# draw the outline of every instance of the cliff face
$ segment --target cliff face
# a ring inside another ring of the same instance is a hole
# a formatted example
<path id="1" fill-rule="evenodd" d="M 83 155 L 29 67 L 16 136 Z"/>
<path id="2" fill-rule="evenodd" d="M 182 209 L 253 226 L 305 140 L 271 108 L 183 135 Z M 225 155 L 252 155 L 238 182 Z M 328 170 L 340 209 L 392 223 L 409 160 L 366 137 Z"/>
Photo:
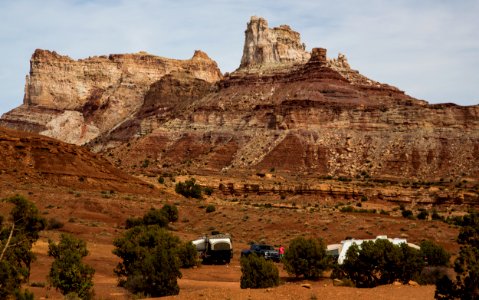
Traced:
<path id="1" fill-rule="evenodd" d="M 173 72 L 182 72 L 205 82 L 214 82 L 220 79 L 222 75 L 215 62 L 210 59 L 206 54 L 197 50 L 191 60 L 176 60 L 154 56 L 143 52 L 132 54 L 103 56 L 90 58 L 77 61 L 50 51 L 42 50 L 36 50 L 31 59 L 30 73 L 26 79 L 24 105 L 4 115 L 0 124 L 7 126 L 36 132 L 75 144 L 82 144 L 110 130 L 130 117 L 139 110 L 143 103 L 144 98 L 150 87 L 164 76 Z"/>
<path id="2" fill-rule="evenodd" d="M 295 55 L 293 60 L 283 59 L 272 50 L 278 48 L 270 35 L 276 29 L 268 29 L 264 20 L 253 17 L 246 31 L 245 48 L 240 68 L 217 83 L 216 88 L 196 99 L 186 101 L 189 105 L 179 110 L 169 109 L 173 114 L 167 118 L 164 109 L 148 116 L 136 128 L 120 126 L 107 138 L 97 142 L 93 147 L 120 158 L 124 166 L 135 166 L 145 159 L 153 162 L 148 169 L 154 173 L 169 170 L 205 173 L 265 172 L 271 170 L 304 176 L 329 176 L 390 178 L 396 180 L 434 180 L 462 177 L 475 181 L 479 178 L 479 106 L 463 107 L 451 104 L 430 105 L 426 102 L 412 98 L 398 88 L 369 79 L 350 67 L 346 57 L 340 53 L 337 58 L 329 59 L 325 48 L 314 48 L 309 55 Z M 181 92 L 168 89 L 172 93 L 150 94 L 159 103 L 182 96 Z M 146 133 L 136 142 L 126 146 L 122 142 L 130 139 L 133 131 Z M 287 45 L 299 45 L 299 35 L 288 29 L 295 42 Z M 295 52 L 299 48 L 290 46 Z M 181 85 L 173 84 L 176 89 Z"/>
<path id="3" fill-rule="evenodd" d="M 462 107 L 454 104 L 430 104 L 412 97 L 395 87 L 369 79 L 352 68 L 344 55 L 329 59 L 325 48 L 314 48 L 311 53 L 306 52 L 298 33 L 286 26 L 270 29 L 264 19 L 253 17 L 247 26 L 243 58 L 238 70 L 222 78 L 216 64 L 200 51 L 191 60 L 181 61 L 161 58 L 145 54 L 115 55 L 77 61 L 45 51 L 37 51 L 32 58 L 32 71 L 27 81 L 24 105 L 3 116 L 1 123 L 12 127 L 28 129 L 75 143 L 87 142 L 93 150 L 106 154 L 111 161 L 134 172 L 148 160 L 148 166 L 140 171 L 153 173 L 182 172 L 210 174 L 263 172 L 273 169 L 277 172 L 301 177 L 340 176 L 351 178 L 386 178 L 396 180 L 465 180 L 477 182 L 479 178 L 479 106 Z"/>
<path id="4" fill-rule="evenodd" d="M 460 176 L 475 181 L 479 178 L 479 106 L 463 107 L 449 104 L 431 105 L 411 97 L 396 88 L 370 80 L 350 69 L 341 68 L 337 72 L 329 60 L 317 59 L 314 54 L 309 62 L 287 72 L 259 73 L 233 73 L 217 84 L 218 88 L 187 107 L 187 112 L 161 122 L 146 135 L 128 147 L 116 144 L 114 140 L 101 144 L 104 150 L 121 159 L 124 165 L 139 165 L 144 158 L 156 163 L 150 165 L 151 171 L 169 169 L 209 173 L 224 172 L 231 173 L 247 171 L 264 172 L 271 170 L 304 176 L 342 176 L 350 178 L 363 177 L 421 180 L 432 181 Z M 118 138 L 123 135 L 120 127 L 115 133 Z"/>
<path id="5" fill-rule="evenodd" d="M 270 29 L 266 20 L 262 18 L 252 17 L 245 32 L 245 40 L 243 53 L 240 68 L 271 67 L 301 63 L 305 63 L 309 59 L 310 55 L 305 49 L 305 45 L 301 43 L 299 33 L 292 30 L 288 25 L 283 25 Z"/>

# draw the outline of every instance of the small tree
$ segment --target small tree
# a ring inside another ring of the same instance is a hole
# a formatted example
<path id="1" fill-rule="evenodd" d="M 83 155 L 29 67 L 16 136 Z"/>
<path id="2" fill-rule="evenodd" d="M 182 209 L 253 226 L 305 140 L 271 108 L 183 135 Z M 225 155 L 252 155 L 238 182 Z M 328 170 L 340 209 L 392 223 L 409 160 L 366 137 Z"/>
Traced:
<path id="1" fill-rule="evenodd" d="M 410 210 L 402 210 L 402 213 L 401 213 L 404 218 L 408 218 L 411 219 L 415 216 L 413 216 L 413 212 Z"/>
<path id="2" fill-rule="evenodd" d="M 161 209 L 162 212 L 166 215 L 169 222 L 175 222 L 178 220 L 179 214 L 178 209 L 175 205 L 165 204 Z"/>
<path id="3" fill-rule="evenodd" d="M 121 237 L 114 240 L 114 248 L 113 253 L 122 259 L 114 271 L 119 278 L 119 285 L 124 287 L 133 293 L 138 294 L 142 293 L 147 296 L 154 297 L 158 297 L 179 294 L 179 288 L 176 279 L 181 277 L 180 264 L 177 254 L 177 249 L 180 243 L 179 239 L 171 234 L 165 229 L 157 225 L 151 225 L 147 226 L 137 226 L 130 229 L 124 233 Z"/>
<path id="4" fill-rule="evenodd" d="M 375 241 L 365 241 L 360 246 L 353 244 L 348 250 L 346 254 L 346 258 L 340 268 L 347 277 L 352 280 L 357 287 L 374 287 L 378 285 L 388 284 L 392 283 L 396 280 L 406 283 L 421 272 L 424 265 L 421 257 L 419 251 L 408 246 L 407 244 L 395 245 L 387 240 L 379 239 Z"/>
<path id="5" fill-rule="evenodd" d="M 288 248 L 285 253 L 283 261 L 286 270 L 289 274 L 293 274 L 298 277 L 301 275 L 308 279 L 316 279 L 320 277 L 323 272 L 331 267 L 331 258 L 326 253 L 326 247 L 323 241 L 318 239 L 298 237 L 292 240 Z"/>
<path id="6" fill-rule="evenodd" d="M 64 295 L 75 293 L 83 299 L 90 299 L 93 295 L 93 277 L 95 270 L 91 267 L 83 263 L 82 259 L 88 255 L 88 250 L 84 241 L 69 234 L 62 234 L 58 244 L 52 241 L 49 241 L 49 246 L 48 255 L 54 258 L 54 261 L 51 267 L 48 279 L 51 285 L 60 291 Z"/>
<path id="7" fill-rule="evenodd" d="M 20 285 L 28 280 L 30 272 L 30 266 L 36 257 L 31 250 L 33 243 L 38 240 L 40 231 L 44 229 L 46 225 L 45 219 L 41 217 L 38 210 L 34 204 L 21 196 L 17 195 L 3 200 L 14 205 L 10 212 L 10 217 L 4 223 L 4 218 L 0 215 L 0 299 L 8 298 L 9 295 L 19 294 Z"/>
<path id="8" fill-rule="evenodd" d="M 428 240 L 426 240 L 420 243 L 420 251 L 421 255 L 429 266 L 445 266 L 449 265 L 450 255 L 444 248 L 437 244 Z"/>
<path id="9" fill-rule="evenodd" d="M 128 229 L 136 226 L 149 225 L 157 225 L 161 227 L 166 227 L 169 222 L 174 222 L 178 220 L 178 211 L 177 207 L 173 205 L 165 204 L 161 209 L 151 208 L 147 211 L 143 217 L 131 217 L 126 220 L 126 229 Z"/>
<path id="10" fill-rule="evenodd" d="M 215 211 L 216 211 L 216 207 L 212 204 L 208 204 L 210 205 L 207 205 L 206 209 L 206 213 L 211 213 Z"/>
<path id="11" fill-rule="evenodd" d="M 188 243 L 184 243 L 179 247 L 178 251 L 178 255 L 180 262 L 182 268 L 189 268 L 193 267 L 197 265 L 197 261 L 198 255 L 197 251 L 196 246 L 191 243 L 192 242 L 186 242 Z"/>
<path id="12" fill-rule="evenodd" d="M 422 209 L 417 215 L 417 219 L 422 220 L 426 220 L 428 218 L 429 214 L 425 209 Z"/>
<path id="13" fill-rule="evenodd" d="M 474 212 L 458 220 L 458 224 L 462 226 L 458 238 L 458 243 L 461 244 L 459 255 L 454 264 L 454 269 L 457 275 L 455 281 L 450 280 L 449 278 L 445 277 L 436 283 L 436 291 L 435 295 L 436 299 L 450 299 L 454 298 L 467 299 L 479 299 L 479 212 Z"/>
<path id="14" fill-rule="evenodd" d="M 279 273 L 277 268 L 272 261 L 267 261 L 262 257 L 258 257 L 255 253 L 247 256 L 243 256 L 240 261 L 241 265 L 241 271 L 242 273 L 240 281 L 240 286 L 242 289 L 249 288 L 266 288 L 280 285 L 279 284 Z"/>
<path id="15" fill-rule="evenodd" d="M 184 182 L 178 182 L 175 187 L 175 189 L 176 193 L 180 194 L 188 198 L 193 198 L 200 199 L 202 196 L 202 190 L 200 185 L 196 184 L 196 180 L 193 178 L 189 179 Z"/>

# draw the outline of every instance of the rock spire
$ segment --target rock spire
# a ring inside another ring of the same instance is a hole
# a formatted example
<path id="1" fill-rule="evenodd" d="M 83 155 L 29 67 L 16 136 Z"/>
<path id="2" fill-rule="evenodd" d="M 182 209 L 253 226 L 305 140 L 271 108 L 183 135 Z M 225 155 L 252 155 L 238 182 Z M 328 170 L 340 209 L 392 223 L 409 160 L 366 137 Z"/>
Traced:
<path id="1" fill-rule="evenodd" d="M 245 43 L 240 68 L 248 68 L 263 67 L 301 63 L 307 62 L 310 57 L 310 53 L 305 50 L 305 45 L 301 42 L 299 33 L 293 30 L 287 25 L 283 25 L 273 28 L 269 28 L 267 21 L 263 18 L 252 16 L 245 32 Z"/>

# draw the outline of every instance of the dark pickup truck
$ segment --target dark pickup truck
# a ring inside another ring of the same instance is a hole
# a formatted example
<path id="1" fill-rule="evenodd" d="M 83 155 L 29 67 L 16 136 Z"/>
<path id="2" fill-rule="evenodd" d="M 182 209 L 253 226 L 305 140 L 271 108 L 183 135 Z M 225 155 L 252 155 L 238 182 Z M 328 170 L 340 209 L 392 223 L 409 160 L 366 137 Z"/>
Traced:
<path id="1" fill-rule="evenodd" d="M 257 254 L 256 255 L 264 257 L 267 260 L 272 260 L 276 262 L 280 262 L 280 256 L 278 250 L 276 250 L 273 246 L 269 245 L 261 244 L 251 244 L 250 249 L 242 250 L 241 252 L 241 256 L 247 256 L 253 253 Z"/>

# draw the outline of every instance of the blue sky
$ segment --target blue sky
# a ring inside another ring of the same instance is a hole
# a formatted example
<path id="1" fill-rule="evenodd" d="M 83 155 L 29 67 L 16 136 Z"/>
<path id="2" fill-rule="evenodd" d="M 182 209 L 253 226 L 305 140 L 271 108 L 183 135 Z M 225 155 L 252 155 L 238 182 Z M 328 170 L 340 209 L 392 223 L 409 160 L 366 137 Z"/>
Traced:
<path id="1" fill-rule="evenodd" d="M 414 0 L 328 0 L 320 1 L 294 0 L 239 0 L 235 1 L 217 0 L 41 0 L 0 0 L 0 94 L 0 114 L 22 104 L 25 76 L 29 70 L 29 59 L 36 48 L 49 49 L 76 59 L 96 55 L 144 51 L 161 56 L 183 59 L 191 57 L 195 49 L 201 49 L 218 62 L 222 72 L 230 72 L 238 67 L 242 53 L 245 27 L 251 15 L 266 17 L 271 27 L 287 24 L 300 33 L 307 48 L 323 47 L 328 49 L 328 56 L 336 56 L 339 51 L 346 54 L 352 67 L 372 79 L 394 85 L 415 97 L 432 103 L 452 102 L 464 105 L 479 104 L 479 0 Z"/>

